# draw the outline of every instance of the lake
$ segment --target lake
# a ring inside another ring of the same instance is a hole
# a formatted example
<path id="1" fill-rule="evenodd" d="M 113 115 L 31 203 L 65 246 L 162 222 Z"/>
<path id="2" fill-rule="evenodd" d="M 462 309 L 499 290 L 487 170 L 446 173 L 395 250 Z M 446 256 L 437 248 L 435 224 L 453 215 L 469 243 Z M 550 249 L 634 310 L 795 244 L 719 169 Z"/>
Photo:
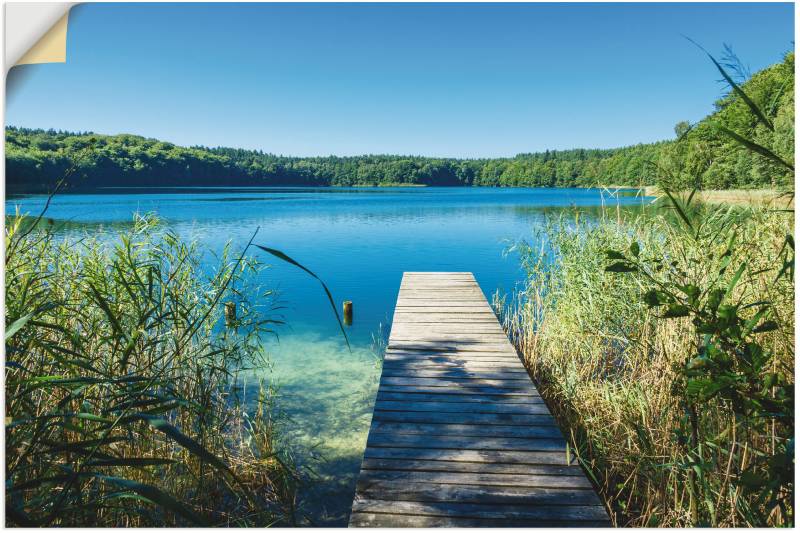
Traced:
<path id="1" fill-rule="evenodd" d="M 604 204 L 631 206 L 650 200 L 629 193 L 613 198 L 599 189 L 395 188 L 274 188 L 188 189 L 108 190 L 101 194 L 72 194 L 55 197 L 46 215 L 59 221 L 69 221 L 64 232 L 113 231 L 131 222 L 133 212 L 155 212 L 180 235 L 196 239 L 213 251 L 220 251 L 228 240 L 240 251 L 258 227 L 255 243 L 279 249 L 316 273 L 328 284 L 340 309 L 342 300 L 353 300 L 354 322 L 347 330 L 353 352 L 348 351 L 319 283 L 306 274 L 263 253 L 263 260 L 273 266 L 263 272 L 263 284 L 278 291 L 286 326 L 280 328 L 278 339 L 264 339 L 273 369 L 264 376 L 279 388 L 278 408 L 282 418 L 282 441 L 293 449 L 298 461 L 312 466 L 322 478 L 304 493 L 305 509 L 314 524 L 345 526 L 370 422 L 380 369 L 379 346 L 388 336 L 397 291 L 404 271 L 472 271 L 488 299 L 497 291 L 509 293 L 525 276 L 514 253 L 505 253 L 512 243 L 532 237 L 532 231 L 548 214 L 576 207 L 592 212 Z M 37 215 L 46 200 L 42 195 L 7 199 L 6 214 L 13 214 L 16 208 Z"/>

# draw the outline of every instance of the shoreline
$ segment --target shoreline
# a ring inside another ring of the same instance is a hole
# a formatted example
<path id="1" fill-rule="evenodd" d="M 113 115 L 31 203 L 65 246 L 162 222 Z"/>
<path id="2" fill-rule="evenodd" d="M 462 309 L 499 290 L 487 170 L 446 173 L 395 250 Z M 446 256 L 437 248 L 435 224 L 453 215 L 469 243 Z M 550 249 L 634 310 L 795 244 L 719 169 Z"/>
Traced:
<path id="1" fill-rule="evenodd" d="M 477 187 L 469 185 L 441 186 L 422 184 L 396 183 L 383 183 L 381 184 L 358 184 L 350 186 L 326 185 L 272 185 L 194 186 L 190 185 L 154 187 L 142 186 L 125 186 L 105 187 L 97 189 L 77 189 L 60 191 L 62 195 L 79 194 L 117 194 L 124 191 L 132 194 L 149 192 L 157 190 L 171 190 L 171 192 L 187 192 L 203 190 L 211 191 L 241 188 L 246 189 L 282 189 L 286 188 L 297 189 L 341 189 L 354 188 L 369 189 L 392 188 L 423 189 L 437 187 L 452 189 L 466 188 L 473 189 Z M 698 202 L 713 204 L 746 205 L 762 207 L 787 208 L 794 208 L 794 191 L 783 191 L 776 189 L 718 189 L 716 190 L 698 190 L 695 197 Z M 662 198 L 666 196 L 657 185 L 647 185 L 643 186 L 611 184 L 601 184 L 589 186 L 561 187 L 517 187 L 509 186 L 481 187 L 489 189 L 513 189 L 517 188 L 532 189 L 598 189 L 612 192 L 627 191 L 641 192 L 643 196 Z M 46 194 L 40 191 L 13 191 L 6 191 L 6 200 L 27 196 Z M 680 192 L 680 196 L 686 196 L 689 192 Z"/>
<path id="2" fill-rule="evenodd" d="M 714 204 L 739 205 L 747 205 L 759 207 L 788 208 L 794 208 L 794 191 L 781 191 L 777 189 L 713 189 L 711 190 L 698 190 L 695 195 L 695 199 L 703 203 Z M 647 196 L 653 196 L 657 198 L 661 198 L 666 196 L 658 186 L 650 185 L 640 187 L 632 186 L 608 185 L 601 185 L 600 188 L 613 190 L 620 189 L 637 189 Z M 680 197 L 688 196 L 689 192 L 679 192 Z"/>

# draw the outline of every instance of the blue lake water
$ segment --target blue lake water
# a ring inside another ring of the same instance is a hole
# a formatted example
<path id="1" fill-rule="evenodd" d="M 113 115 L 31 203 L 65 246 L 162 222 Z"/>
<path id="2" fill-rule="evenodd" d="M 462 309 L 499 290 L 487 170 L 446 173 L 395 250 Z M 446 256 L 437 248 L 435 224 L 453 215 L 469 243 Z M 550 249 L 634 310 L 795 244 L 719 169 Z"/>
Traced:
<path id="1" fill-rule="evenodd" d="M 273 266 L 263 272 L 261 283 L 278 290 L 287 326 L 279 328 L 279 339 L 264 339 L 273 368 L 266 377 L 279 387 L 278 408 L 287 417 L 282 426 L 283 440 L 293 447 L 300 462 L 311 464 L 322 478 L 304 493 L 305 508 L 314 524 L 345 525 L 369 425 L 381 365 L 374 348 L 375 339 L 387 338 L 397 292 L 403 271 L 472 271 L 487 297 L 511 291 L 524 276 L 515 253 L 503 253 L 515 242 L 532 237 L 533 228 L 543 222 L 546 214 L 576 207 L 592 211 L 603 204 L 640 205 L 645 199 L 630 194 L 612 197 L 597 189 L 362 188 L 346 189 L 242 188 L 232 189 L 109 190 L 103 194 L 74 194 L 55 197 L 47 213 L 48 218 L 72 222 L 64 232 L 111 231 L 131 221 L 134 212 L 153 212 L 179 234 L 196 239 L 213 251 L 219 251 L 229 241 L 240 251 L 258 227 L 256 243 L 281 250 L 316 273 L 329 285 L 339 308 L 343 300 L 353 300 L 354 324 L 347 330 L 353 349 L 348 352 L 320 285 L 313 278 L 265 254 L 263 260 Z M 38 214 L 45 200 L 41 195 L 7 199 L 5 211 Z"/>

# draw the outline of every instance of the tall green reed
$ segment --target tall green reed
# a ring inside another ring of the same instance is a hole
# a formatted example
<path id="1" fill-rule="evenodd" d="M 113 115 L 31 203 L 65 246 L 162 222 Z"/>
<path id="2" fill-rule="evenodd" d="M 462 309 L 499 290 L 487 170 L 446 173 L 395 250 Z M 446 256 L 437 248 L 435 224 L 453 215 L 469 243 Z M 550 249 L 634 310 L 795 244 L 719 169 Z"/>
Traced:
<path id="1" fill-rule="evenodd" d="M 765 243 L 759 235 L 747 234 L 748 214 L 731 209 L 712 208 L 700 212 L 691 209 L 691 195 L 686 203 L 667 193 L 682 223 L 680 236 L 694 245 L 682 248 L 690 251 L 677 260 L 664 255 L 643 255 L 636 240 L 626 250 L 606 249 L 609 264 L 605 271 L 634 276 L 647 288 L 641 299 L 664 320 L 688 319 L 690 344 L 685 349 L 685 360 L 672 364 L 672 393 L 683 416 L 673 434 L 683 453 L 674 463 L 664 465 L 684 474 L 688 489 L 690 525 L 717 525 L 720 519 L 718 501 L 728 496 L 745 523 L 752 525 L 791 524 L 793 520 L 794 419 L 793 390 L 793 312 L 782 291 L 793 288 L 793 278 L 783 267 L 779 250 L 769 261 L 752 249 Z M 714 479 L 724 470 L 722 483 Z"/>
<path id="2" fill-rule="evenodd" d="M 295 472 L 273 445 L 273 428 L 266 395 L 260 395 L 257 410 L 248 415 L 238 384 L 241 373 L 266 364 L 260 337 L 276 323 L 270 312 L 270 295 L 251 283 L 261 264 L 243 255 L 234 258 L 227 247 L 213 272 L 201 265 L 202 249 L 161 228 L 153 217 L 137 217 L 131 230 L 118 236 L 116 244 L 91 238 L 57 240 L 52 232 L 36 230 L 23 216 L 6 221 L 6 499 L 7 525 L 74 526 L 256 525 L 293 521 Z M 235 324 L 223 327 L 223 303 L 234 300 L 238 309 Z"/>
<path id="3" fill-rule="evenodd" d="M 689 317 L 662 318 L 669 307 L 651 306 L 653 280 L 636 274 L 613 272 L 629 269 L 632 255 L 652 268 L 651 277 L 680 293 L 687 284 L 672 277 L 677 273 L 691 274 L 695 287 L 729 286 L 743 262 L 748 263 L 730 293 L 741 302 L 746 319 L 760 325 L 765 318 L 756 305 L 745 309 L 747 302 L 768 301 L 775 314 L 768 319 L 775 322 L 758 335 L 771 354 L 759 379 L 774 380 L 764 394 L 783 402 L 780 387 L 793 387 L 794 349 L 793 278 L 781 274 L 784 236 L 792 218 L 785 213 L 754 209 L 723 209 L 712 215 L 721 224 L 736 224 L 737 246 L 727 247 L 730 241 L 692 240 L 671 217 L 623 212 L 596 219 L 579 216 L 552 218 L 536 237 L 537 247 L 519 246 L 529 282 L 509 303 L 504 318 L 505 326 L 531 373 L 565 429 L 577 457 L 597 483 L 617 525 L 736 525 L 787 524 L 792 520 L 785 486 L 777 492 L 787 512 L 769 506 L 767 500 L 733 481 L 750 470 L 769 483 L 781 483 L 783 476 L 771 475 L 761 460 L 776 454 L 784 458 L 794 424 L 771 418 L 738 418 L 731 401 L 721 397 L 703 404 L 695 434 L 704 445 L 701 456 L 687 451 L 692 432 L 681 387 L 686 378 L 681 370 L 697 347 L 696 326 Z M 731 268 L 722 273 L 709 257 L 727 257 Z M 688 481 L 701 468 L 697 487 Z M 707 222 L 710 240 L 715 226 Z M 617 259 L 607 259 L 609 249 Z"/>

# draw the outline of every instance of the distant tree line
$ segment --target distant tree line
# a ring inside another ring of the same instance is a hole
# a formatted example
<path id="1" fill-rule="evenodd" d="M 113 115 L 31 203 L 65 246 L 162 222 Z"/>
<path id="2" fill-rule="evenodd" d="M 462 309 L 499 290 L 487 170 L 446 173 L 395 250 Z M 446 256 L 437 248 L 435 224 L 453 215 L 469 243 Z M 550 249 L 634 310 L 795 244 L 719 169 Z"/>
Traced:
<path id="1" fill-rule="evenodd" d="M 674 186 L 696 186 L 709 189 L 736 188 L 792 187 L 789 171 L 742 147 L 718 130 L 720 125 L 751 137 L 788 161 L 794 161 L 794 52 L 789 52 L 783 61 L 754 74 L 743 85 L 743 90 L 769 114 L 773 130 L 756 123 L 743 100 L 733 92 L 715 102 L 716 111 L 694 126 L 684 122 L 676 124 L 676 139 L 613 149 L 570 149 L 521 154 L 511 158 L 463 159 L 389 155 L 368 155 L 348 157 L 289 157 L 236 148 L 183 147 L 167 142 L 131 135 L 105 135 L 12 127 L 6 127 L 6 184 L 8 192 L 31 192 L 48 190 L 67 172 L 71 188 L 81 190 L 118 186 L 381 186 L 386 185 L 566 187 L 608 185 L 650 185 L 665 181 Z"/>

